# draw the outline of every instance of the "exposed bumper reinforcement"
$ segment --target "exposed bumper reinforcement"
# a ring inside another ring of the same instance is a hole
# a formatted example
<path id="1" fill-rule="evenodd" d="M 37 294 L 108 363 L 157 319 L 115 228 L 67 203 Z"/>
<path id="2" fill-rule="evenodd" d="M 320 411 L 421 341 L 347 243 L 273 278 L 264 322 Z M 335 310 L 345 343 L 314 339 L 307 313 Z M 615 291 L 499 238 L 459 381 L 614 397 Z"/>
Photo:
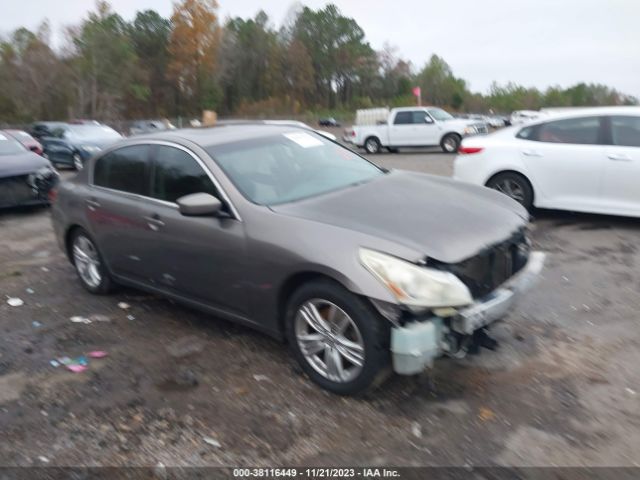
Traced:
<path id="1" fill-rule="evenodd" d="M 475 331 L 504 317 L 512 307 L 520 294 L 530 288 L 534 284 L 543 268 L 546 255 L 541 252 L 532 252 L 527 263 L 523 269 L 494 292 L 470 306 L 460 310 L 456 316 L 451 318 L 450 325 L 451 330 L 464 335 L 470 335 Z M 444 335 L 443 320 L 438 317 L 434 317 L 424 322 L 414 322 L 402 327 L 393 327 L 391 335 L 391 347 L 394 371 L 400 374 L 409 375 L 421 372 L 425 367 L 430 366 L 435 358 L 442 355 L 444 350 Z"/>

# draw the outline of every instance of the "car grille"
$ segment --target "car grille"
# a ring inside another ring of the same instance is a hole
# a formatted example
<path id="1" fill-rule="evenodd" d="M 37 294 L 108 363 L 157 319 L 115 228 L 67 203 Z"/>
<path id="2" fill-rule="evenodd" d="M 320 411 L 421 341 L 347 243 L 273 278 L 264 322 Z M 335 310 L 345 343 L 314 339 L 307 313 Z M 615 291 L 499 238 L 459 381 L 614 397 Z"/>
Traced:
<path id="1" fill-rule="evenodd" d="M 457 264 L 447 264 L 436 262 L 429 262 L 429 266 L 454 273 L 468 288 L 475 299 L 484 297 L 492 292 L 523 268 L 527 263 L 530 251 L 530 247 L 524 231 L 519 231 L 508 240 L 485 250 L 474 256 Z"/>
<path id="2" fill-rule="evenodd" d="M 4 207 L 16 205 L 34 200 L 34 193 L 33 189 L 29 184 L 28 175 L 0 178 L 0 207 Z"/>

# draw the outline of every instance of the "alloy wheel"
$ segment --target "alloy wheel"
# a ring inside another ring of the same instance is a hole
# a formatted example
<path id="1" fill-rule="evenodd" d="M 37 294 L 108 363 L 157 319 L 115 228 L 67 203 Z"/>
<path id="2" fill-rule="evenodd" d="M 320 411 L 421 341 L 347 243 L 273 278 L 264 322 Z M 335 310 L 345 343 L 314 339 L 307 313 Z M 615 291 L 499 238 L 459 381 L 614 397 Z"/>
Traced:
<path id="1" fill-rule="evenodd" d="M 443 142 L 445 149 L 448 153 L 453 153 L 457 151 L 458 147 L 458 143 L 456 139 L 452 136 L 448 136 L 450 137 L 445 138 Z"/>
<path id="2" fill-rule="evenodd" d="M 102 275 L 100 272 L 100 262 L 97 250 L 89 238 L 83 235 L 79 235 L 74 241 L 73 250 L 74 263 L 79 276 L 90 288 L 98 288 L 102 281 Z"/>
<path id="3" fill-rule="evenodd" d="M 295 319 L 295 333 L 297 342 L 306 362 L 317 372 L 328 380 L 339 383 L 349 382 L 357 378 L 363 368 L 365 358 L 364 341 L 361 333 L 353 319 L 343 310 L 332 302 L 322 299 L 311 299 L 302 304 L 298 309 Z"/>
<path id="4" fill-rule="evenodd" d="M 379 149 L 379 145 L 376 139 L 371 138 L 366 141 L 365 148 L 367 152 L 371 154 L 378 153 Z"/>
<path id="5" fill-rule="evenodd" d="M 506 178 L 493 186 L 498 191 L 508 196 L 522 204 L 524 203 L 525 197 L 525 192 L 523 187 L 519 183 L 514 180 L 510 178 Z"/>

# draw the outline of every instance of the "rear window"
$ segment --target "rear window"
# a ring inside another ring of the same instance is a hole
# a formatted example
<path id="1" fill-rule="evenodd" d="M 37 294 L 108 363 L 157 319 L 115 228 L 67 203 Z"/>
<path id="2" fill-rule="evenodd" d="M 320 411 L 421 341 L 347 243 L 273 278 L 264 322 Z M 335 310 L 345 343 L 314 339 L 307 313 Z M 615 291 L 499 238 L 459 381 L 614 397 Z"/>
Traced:
<path id="1" fill-rule="evenodd" d="M 142 195 L 148 195 L 149 191 L 149 147 L 145 145 L 136 145 L 115 150 L 99 158 L 96 162 L 94 169 L 94 176 L 93 181 L 94 185 L 124 192 Z"/>
<path id="2" fill-rule="evenodd" d="M 593 145 L 601 143 L 601 117 L 579 117 L 552 121 L 526 127 L 519 131 L 517 138 L 547 143 L 572 144 L 589 144 Z"/>
<path id="3" fill-rule="evenodd" d="M 394 124 L 397 125 L 413 124 L 413 112 L 408 111 L 406 112 L 398 112 L 395 117 L 394 120 Z"/>

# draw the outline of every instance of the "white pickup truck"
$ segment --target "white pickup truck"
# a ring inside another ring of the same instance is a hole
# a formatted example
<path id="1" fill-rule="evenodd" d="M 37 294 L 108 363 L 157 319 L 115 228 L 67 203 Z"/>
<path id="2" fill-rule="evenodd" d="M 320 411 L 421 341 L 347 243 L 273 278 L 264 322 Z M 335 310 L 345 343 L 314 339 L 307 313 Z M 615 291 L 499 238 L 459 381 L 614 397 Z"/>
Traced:
<path id="1" fill-rule="evenodd" d="M 344 140 L 357 146 L 362 147 L 370 154 L 379 153 L 384 148 L 391 152 L 395 152 L 399 149 L 405 147 L 413 148 L 417 147 L 440 146 L 445 153 L 456 153 L 462 139 L 467 136 L 488 133 L 487 124 L 476 120 L 457 119 L 442 109 L 433 107 L 405 107 L 392 109 L 388 114 L 385 122 L 381 124 L 365 125 L 356 125 L 345 133 Z M 358 118 L 366 118 L 359 111 Z M 376 113 L 381 111 L 377 108 Z"/>

